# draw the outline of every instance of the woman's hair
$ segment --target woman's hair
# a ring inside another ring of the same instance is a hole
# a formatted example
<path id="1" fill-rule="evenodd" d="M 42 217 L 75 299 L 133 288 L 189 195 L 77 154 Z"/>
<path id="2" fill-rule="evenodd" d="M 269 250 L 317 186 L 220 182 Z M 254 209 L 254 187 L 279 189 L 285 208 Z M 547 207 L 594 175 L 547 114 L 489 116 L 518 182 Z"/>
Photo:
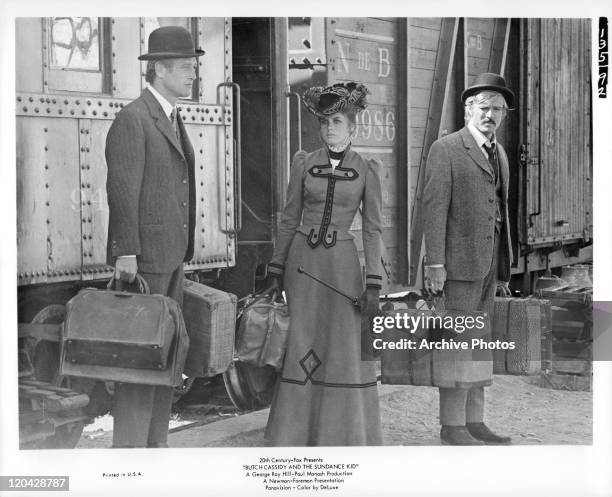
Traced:
<path id="1" fill-rule="evenodd" d="M 358 111 L 358 109 L 352 109 L 348 110 L 342 111 L 337 112 L 347 117 L 348 120 L 350 125 L 355 125 L 356 123 L 356 118 Z M 319 123 L 328 116 L 317 116 Z"/>

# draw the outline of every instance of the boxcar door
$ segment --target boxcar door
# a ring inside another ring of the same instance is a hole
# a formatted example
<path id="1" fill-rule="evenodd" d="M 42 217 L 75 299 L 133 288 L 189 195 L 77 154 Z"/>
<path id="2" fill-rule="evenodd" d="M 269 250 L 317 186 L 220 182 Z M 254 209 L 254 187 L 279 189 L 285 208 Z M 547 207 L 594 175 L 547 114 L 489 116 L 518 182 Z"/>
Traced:
<path id="1" fill-rule="evenodd" d="M 592 237 L 592 185 L 590 62 L 591 27 L 588 19 L 544 19 L 526 21 L 525 43 L 527 47 L 527 55 L 523 77 L 525 101 L 523 114 L 525 135 L 522 164 L 526 189 L 522 222 L 522 242 L 532 245 L 556 243 L 565 244 Z"/>

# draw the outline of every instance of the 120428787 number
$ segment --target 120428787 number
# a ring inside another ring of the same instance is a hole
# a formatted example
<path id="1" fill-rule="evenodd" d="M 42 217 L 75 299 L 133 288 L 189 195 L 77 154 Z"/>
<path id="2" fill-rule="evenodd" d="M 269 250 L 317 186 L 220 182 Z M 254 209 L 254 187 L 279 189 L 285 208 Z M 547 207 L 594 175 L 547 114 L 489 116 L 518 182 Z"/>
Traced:
<path id="1" fill-rule="evenodd" d="M 47 490 L 58 491 L 56 490 L 65 491 L 69 490 L 69 476 L 2 476 L 0 479 L 0 490 L 20 490 L 35 489 L 40 491 Z"/>

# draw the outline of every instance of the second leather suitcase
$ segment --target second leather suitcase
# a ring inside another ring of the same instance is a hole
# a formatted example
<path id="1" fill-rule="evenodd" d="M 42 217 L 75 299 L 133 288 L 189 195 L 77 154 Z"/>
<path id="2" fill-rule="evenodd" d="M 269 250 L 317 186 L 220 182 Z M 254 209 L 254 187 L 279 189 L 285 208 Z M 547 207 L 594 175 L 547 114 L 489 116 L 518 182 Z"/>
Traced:
<path id="1" fill-rule="evenodd" d="M 413 333 L 393 328 L 387 328 L 381 335 L 381 339 L 386 342 L 401 342 L 405 340 L 412 340 L 416 346 L 412 349 L 400 348 L 382 348 L 381 353 L 381 383 L 421 386 L 433 386 L 445 388 L 466 388 L 490 385 L 492 381 L 492 365 L 490 352 L 470 349 L 464 350 L 434 350 L 421 347 L 422 340 L 440 341 L 439 331 L 418 327 Z M 454 340 L 460 342 L 465 341 L 469 343 L 472 339 L 485 338 L 490 332 L 489 319 L 484 319 L 485 326 L 481 329 L 474 329 L 455 336 Z M 434 315 L 430 310 L 404 309 L 383 311 L 383 315 L 390 316 L 400 314 L 430 316 Z M 455 315 L 457 311 L 444 311 L 449 316 Z M 484 315 L 483 313 L 473 312 L 471 316 Z"/>
<path id="2" fill-rule="evenodd" d="M 541 370 L 542 348 L 542 340 L 550 326 L 549 315 L 550 301 L 531 298 L 514 298 L 496 297 L 492 333 L 493 340 L 499 340 L 514 343 L 514 350 L 494 350 L 494 374 L 515 374 L 522 375 L 535 374 Z"/>
<path id="3" fill-rule="evenodd" d="M 185 374 L 192 377 L 209 377 L 226 371 L 233 359 L 236 318 L 237 296 L 218 290 L 190 280 L 184 280 L 183 315 L 190 339 L 190 347 L 185 366 Z"/>

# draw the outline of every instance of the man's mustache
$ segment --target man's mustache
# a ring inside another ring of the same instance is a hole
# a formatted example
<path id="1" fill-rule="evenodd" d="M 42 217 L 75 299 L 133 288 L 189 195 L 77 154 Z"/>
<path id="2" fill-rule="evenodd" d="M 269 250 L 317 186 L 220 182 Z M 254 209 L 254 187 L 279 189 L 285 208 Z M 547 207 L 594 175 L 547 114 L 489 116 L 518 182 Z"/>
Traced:
<path id="1" fill-rule="evenodd" d="M 490 119 L 486 119 L 488 120 L 484 121 L 484 124 L 488 124 L 490 123 L 495 125 L 496 124 L 494 120 Z"/>

